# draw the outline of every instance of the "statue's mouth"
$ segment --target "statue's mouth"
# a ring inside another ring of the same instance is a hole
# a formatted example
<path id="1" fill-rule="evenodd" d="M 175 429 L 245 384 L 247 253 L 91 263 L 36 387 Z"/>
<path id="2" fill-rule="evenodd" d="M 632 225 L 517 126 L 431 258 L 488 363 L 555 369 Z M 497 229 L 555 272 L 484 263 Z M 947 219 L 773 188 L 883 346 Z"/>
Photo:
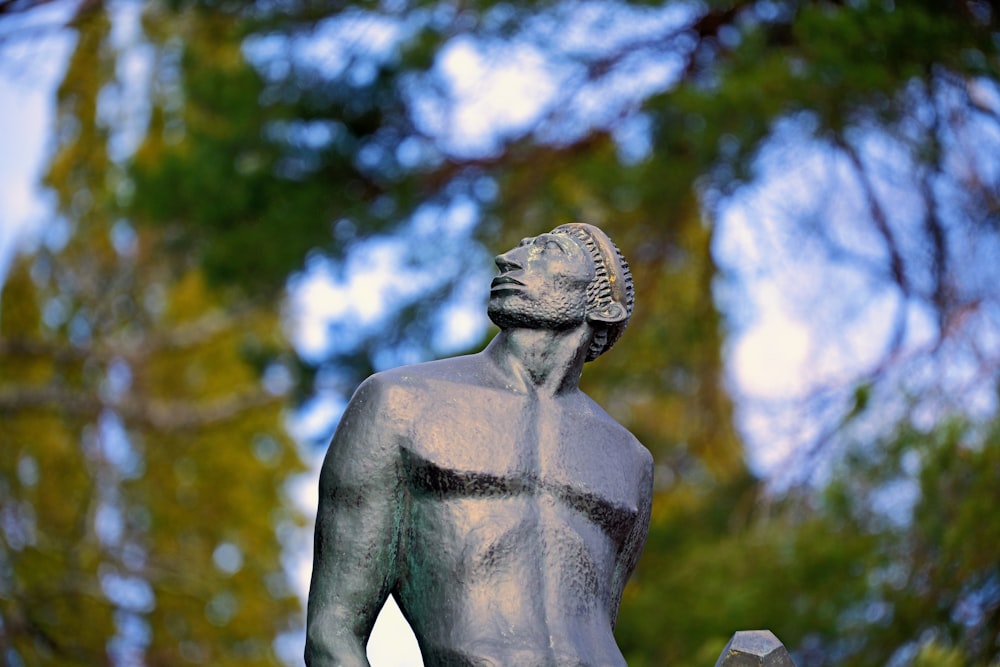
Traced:
<path id="1" fill-rule="evenodd" d="M 491 283 L 491 289 L 495 289 L 513 285 L 518 286 L 523 286 L 523 283 L 508 275 L 501 275 L 494 278 Z"/>

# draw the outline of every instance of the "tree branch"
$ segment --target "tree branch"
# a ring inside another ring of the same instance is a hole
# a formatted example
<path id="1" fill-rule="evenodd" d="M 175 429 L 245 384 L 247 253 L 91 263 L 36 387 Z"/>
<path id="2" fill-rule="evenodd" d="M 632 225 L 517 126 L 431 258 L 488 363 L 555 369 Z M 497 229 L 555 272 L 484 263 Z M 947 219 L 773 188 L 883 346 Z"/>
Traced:
<path id="1" fill-rule="evenodd" d="M 896 315 L 893 334 L 887 352 L 890 357 L 895 356 L 902 344 L 906 328 L 906 302 L 910 297 L 912 289 L 906 274 L 904 262 L 886 213 L 878 198 L 864 165 L 856 149 L 838 135 L 834 140 L 835 145 L 841 149 L 848 158 L 855 170 L 874 226 L 884 240 L 889 259 L 889 267 L 893 280 L 901 291 L 902 299 Z"/>
<path id="2" fill-rule="evenodd" d="M 93 345 L 77 346 L 38 339 L 0 337 L 0 357 L 43 357 L 58 362 L 67 362 L 94 359 L 105 361 L 121 358 L 132 363 L 139 363 L 155 352 L 166 350 L 187 349 L 205 343 L 218 336 L 236 328 L 244 316 L 250 313 L 249 308 L 238 312 L 215 310 L 193 321 L 179 325 L 164 333 L 138 337 L 134 340 L 123 338 L 106 338 L 101 342 Z"/>
<path id="3" fill-rule="evenodd" d="M 938 172 L 938 160 L 929 160 L 919 179 L 918 186 L 925 205 L 923 227 L 930 241 L 931 253 L 931 270 L 933 277 L 931 300 L 937 312 L 938 336 L 943 336 L 950 306 L 951 297 L 947 282 L 948 257 L 946 236 L 938 210 L 937 199 L 933 191 L 932 179 Z M 933 118 L 927 140 L 933 144 L 932 156 L 940 156 L 942 131 L 934 88 L 934 76 L 929 76 L 929 95 Z"/>
<path id="4" fill-rule="evenodd" d="M 94 394 L 53 385 L 37 386 L 0 387 L 0 414 L 8 414 L 31 409 L 52 410 L 60 413 L 88 417 L 93 417 L 106 409 L 114 410 L 128 423 L 141 424 L 163 432 L 174 432 L 205 428 L 229 421 L 250 410 L 277 404 L 284 401 L 285 396 L 271 394 L 263 390 L 234 395 L 199 403 L 181 400 L 169 401 L 129 398 L 116 402 L 105 401 Z"/>

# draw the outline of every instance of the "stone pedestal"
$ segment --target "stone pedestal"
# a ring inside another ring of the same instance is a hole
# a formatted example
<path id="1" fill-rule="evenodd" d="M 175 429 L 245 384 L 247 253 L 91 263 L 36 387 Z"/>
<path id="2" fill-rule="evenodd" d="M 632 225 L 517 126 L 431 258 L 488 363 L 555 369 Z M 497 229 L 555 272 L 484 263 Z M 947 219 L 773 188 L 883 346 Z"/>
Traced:
<path id="1" fill-rule="evenodd" d="M 769 630 L 737 631 L 723 651 L 714 667 L 795 667 L 790 655 L 778 638 Z"/>

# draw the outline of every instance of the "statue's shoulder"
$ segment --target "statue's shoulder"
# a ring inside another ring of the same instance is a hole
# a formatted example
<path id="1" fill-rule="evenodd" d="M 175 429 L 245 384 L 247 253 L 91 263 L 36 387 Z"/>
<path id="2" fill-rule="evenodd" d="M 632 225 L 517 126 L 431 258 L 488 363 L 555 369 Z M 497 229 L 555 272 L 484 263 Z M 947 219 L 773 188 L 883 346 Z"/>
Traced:
<path id="1" fill-rule="evenodd" d="M 602 406 L 585 393 L 581 391 L 582 408 L 585 418 L 581 420 L 583 426 L 589 430 L 600 433 L 603 440 L 612 444 L 618 449 L 619 453 L 629 457 L 633 462 L 641 467 L 648 467 L 651 471 L 653 464 L 653 458 L 648 449 L 624 426 L 607 413 Z"/>
<path id="2" fill-rule="evenodd" d="M 433 389 L 436 384 L 447 383 L 481 385 L 486 375 L 485 361 L 481 353 L 460 356 L 399 367 L 377 373 L 367 380 L 383 388 L 422 389 Z"/>
<path id="3" fill-rule="evenodd" d="M 410 365 L 402 366 L 376 373 L 366 379 L 358 389 L 355 396 L 394 404 L 403 403 L 414 405 L 438 398 L 442 394 L 450 394 L 456 391 L 456 385 L 482 387 L 486 376 L 482 354 L 473 354 Z"/>

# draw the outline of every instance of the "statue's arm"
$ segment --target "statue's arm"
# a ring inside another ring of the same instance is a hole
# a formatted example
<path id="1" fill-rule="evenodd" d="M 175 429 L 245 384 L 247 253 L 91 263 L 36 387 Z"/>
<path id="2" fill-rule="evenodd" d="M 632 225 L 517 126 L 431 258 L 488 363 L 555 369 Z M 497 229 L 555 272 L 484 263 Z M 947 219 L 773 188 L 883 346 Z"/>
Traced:
<path id="1" fill-rule="evenodd" d="M 398 547 L 402 520 L 402 474 L 391 415 L 387 409 L 384 389 L 374 376 L 360 386 L 345 412 L 327 452 L 320 474 L 313 568 L 308 601 L 305 658 L 308 667 L 368 665 L 365 648 L 376 618 L 395 583 Z"/>
<path id="2" fill-rule="evenodd" d="M 611 616 L 612 626 L 616 625 L 621 598 L 627 581 L 635 569 L 647 538 L 651 515 L 653 484 L 653 462 L 651 456 L 643 449 L 643 461 L 638 481 L 639 494 L 638 515 L 625 541 L 617 559 L 612 584 Z"/>

